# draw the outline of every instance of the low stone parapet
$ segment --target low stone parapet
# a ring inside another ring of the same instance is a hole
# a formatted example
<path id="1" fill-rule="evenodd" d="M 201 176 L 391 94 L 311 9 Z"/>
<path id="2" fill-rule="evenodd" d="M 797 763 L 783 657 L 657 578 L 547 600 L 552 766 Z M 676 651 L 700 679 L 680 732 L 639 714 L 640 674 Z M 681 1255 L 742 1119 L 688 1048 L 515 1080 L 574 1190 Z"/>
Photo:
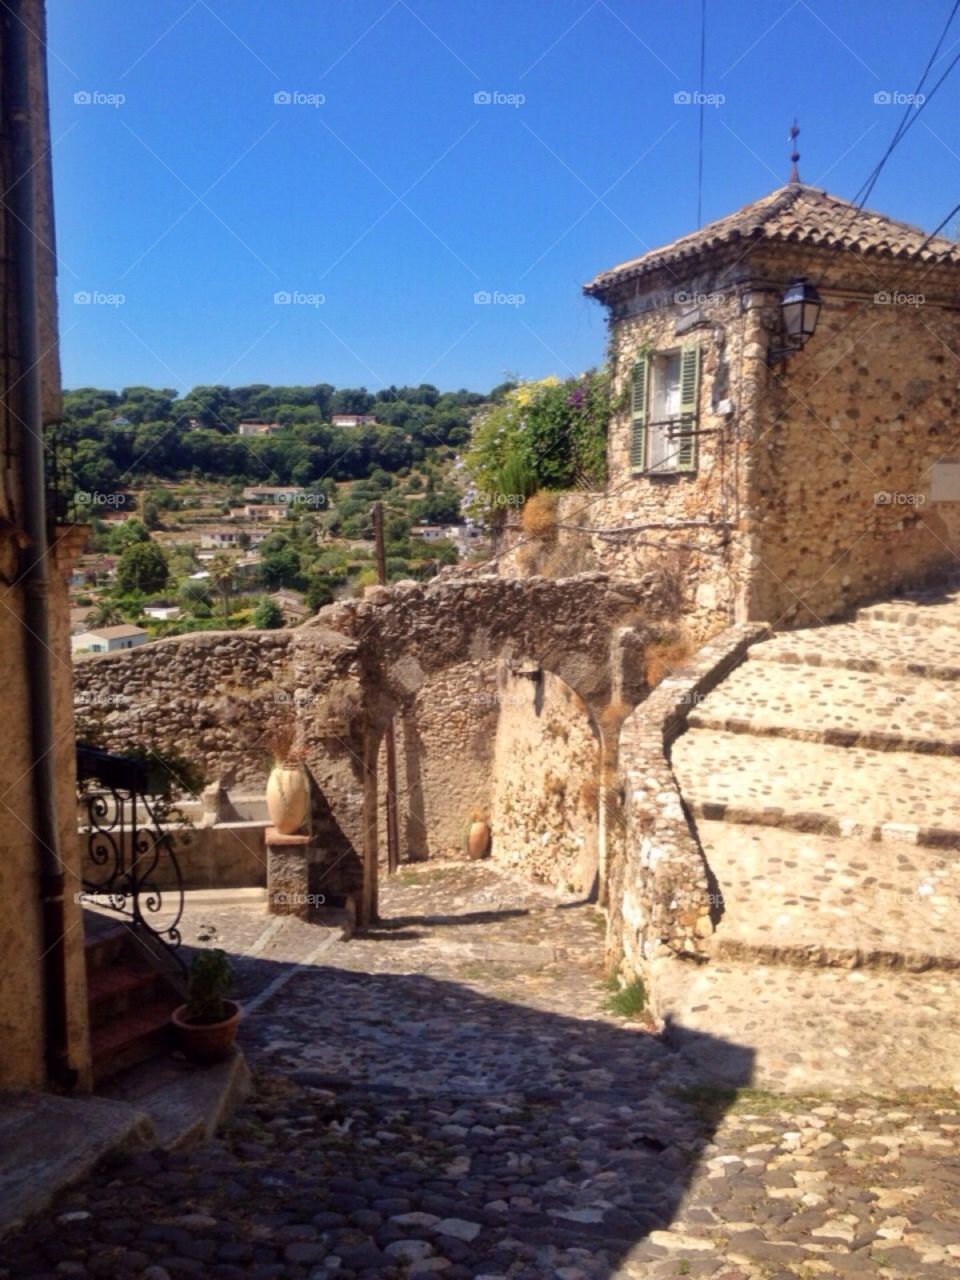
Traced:
<path id="1" fill-rule="evenodd" d="M 663 954 L 697 956 L 703 952 L 705 939 L 711 935 L 717 910 L 703 853 L 688 817 L 670 761 L 670 746 L 684 730 L 691 710 L 744 658 L 750 646 L 767 637 L 770 628 L 764 622 L 733 625 L 700 648 L 682 668 L 662 681 L 625 721 L 620 738 L 619 772 L 624 794 L 623 851 L 610 868 L 607 955 L 609 967 L 643 975 L 651 961 Z"/>

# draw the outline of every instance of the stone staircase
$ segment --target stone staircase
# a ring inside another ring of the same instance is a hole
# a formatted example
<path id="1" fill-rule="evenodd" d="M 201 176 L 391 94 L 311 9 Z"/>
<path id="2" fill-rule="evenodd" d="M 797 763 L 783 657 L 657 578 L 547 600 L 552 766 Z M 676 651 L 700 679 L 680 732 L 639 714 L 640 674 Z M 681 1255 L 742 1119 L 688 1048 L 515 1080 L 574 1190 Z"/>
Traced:
<path id="1" fill-rule="evenodd" d="M 680 1044 L 684 1027 L 722 1035 L 730 1044 L 754 1048 L 756 1083 L 785 1089 L 889 1091 L 912 1086 L 960 1087 L 960 578 L 938 591 L 915 592 L 860 610 L 852 622 L 777 636 L 750 649 L 748 659 L 690 712 L 688 732 L 673 745 L 673 767 L 711 871 L 723 911 L 704 966 L 662 961 L 655 978 L 659 1012 L 672 1020 Z M 724 1075 L 722 1050 L 707 1074 Z"/>
<path id="2" fill-rule="evenodd" d="M 87 912 L 85 916 L 85 945 L 88 1002 L 94 1081 L 98 1084 L 124 1070 L 168 1051 L 175 1046 L 169 1016 L 182 1001 L 152 963 L 149 955 L 124 924 L 115 924 Z"/>

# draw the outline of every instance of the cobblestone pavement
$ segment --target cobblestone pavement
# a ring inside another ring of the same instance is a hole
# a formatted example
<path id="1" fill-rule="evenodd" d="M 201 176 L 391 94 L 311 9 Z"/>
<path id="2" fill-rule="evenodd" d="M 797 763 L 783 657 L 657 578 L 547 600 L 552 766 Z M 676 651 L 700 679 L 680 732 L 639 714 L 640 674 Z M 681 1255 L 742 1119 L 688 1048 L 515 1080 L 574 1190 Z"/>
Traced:
<path id="1" fill-rule="evenodd" d="M 343 944 L 336 935 L 289 919 L 274 922 L 255 909 L 207 909 L 191 921 L 194 937 L 232 952 L 250 1011 L 242 1036 L 259 1088 L 216 1141 L 194 1151 L 128 1153 L 62 1196 L 51 1212 L 2 1242 L 2 1277 L 115 1277 L 119 1280 L 273 1280 L 443 1275 L 448 1280 L 586 1280 L 593 1277 L 713 1277 L 717 1280 L 789 1280 L 857 1276 L 934 1280 L 960 1275 L 960 1098 L 952 1092 L 885 1101 L 869 1097 L 788 1099 L 745 1089 L 730 1093 L 694 1087 L 691 1065 L 644 1026 L 606 1011 L 600 915 L 590 906 L 560 903 L 544 889 L 515 886 L 490 866 L 439 865 L 405 870 L 383 892 L 384 923 L 372 935 Z M 749 1053 L 742 1053 L 742 1080 L 749 1077 Z"/>

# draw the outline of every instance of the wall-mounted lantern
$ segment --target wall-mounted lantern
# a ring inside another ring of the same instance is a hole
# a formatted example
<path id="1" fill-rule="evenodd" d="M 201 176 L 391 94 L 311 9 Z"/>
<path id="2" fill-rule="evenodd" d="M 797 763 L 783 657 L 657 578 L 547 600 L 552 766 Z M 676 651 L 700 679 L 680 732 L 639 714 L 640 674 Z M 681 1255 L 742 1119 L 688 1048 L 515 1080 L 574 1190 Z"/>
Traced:
<path id="1" fill-rule="evenodd" d="M 771 348 L 768 352 L 768 365 L 782 361 L 789 355 L 800 351 L 815 332 L 822 303 L 816 288 L 803 277 L 787 286 L 782 295 L 780 303 L 782 330 L 786 345 L 780 348 Z"/>

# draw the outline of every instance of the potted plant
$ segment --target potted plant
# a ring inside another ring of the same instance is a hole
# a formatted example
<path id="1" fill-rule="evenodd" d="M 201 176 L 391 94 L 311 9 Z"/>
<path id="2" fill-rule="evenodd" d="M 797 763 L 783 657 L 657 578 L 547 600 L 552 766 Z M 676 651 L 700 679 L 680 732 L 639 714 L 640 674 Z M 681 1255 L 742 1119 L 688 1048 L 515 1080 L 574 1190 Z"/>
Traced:
<path id="1" fill-rule="evenodd" d="M 308 816 L 310 804 L 309 780 L 304 765 L 304 749 L 297 739 L 296 725 L 284 724 L 273 728 L 267 738 L 273 757 L 273 764 L 266 787 L 266 801 L 271 823 L 278 833 L 290 835 L 300 831 Z"/>
<path id="2" fill-rule="evenodd" d="M 200 1062 L 211 1063 L 225 1059 L 232 1051 L 241 1015 L 240 1004 L 225 997 L 233 978 L 225 952 L 219 949 L 199 951 L 193 958 L 190 969 L 187 1002 L 173 1011 L 172 1021 L 181 1044 L 188 1056 Z"/>
<path id="3" fill-rule="evenodd" d="M 468 857 L 474 860 L 478 860 L 484 858 L 488 852 L 490 843 L 490 828 L 486 813 L 479 809 L 471 810 L 465 836 L 465 844 Z"/>

